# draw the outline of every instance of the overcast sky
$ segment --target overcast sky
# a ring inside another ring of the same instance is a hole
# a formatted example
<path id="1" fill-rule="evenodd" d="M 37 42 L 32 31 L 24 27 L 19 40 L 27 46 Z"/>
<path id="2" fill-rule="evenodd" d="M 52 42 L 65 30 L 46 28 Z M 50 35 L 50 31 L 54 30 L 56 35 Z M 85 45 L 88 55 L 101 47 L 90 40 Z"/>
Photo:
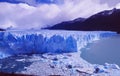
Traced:
<path id="1" fill-rule="evenodd" d="M 110 6 L 116 6 L 116 4 L 120 3 L 120 0 L 100 0 L 100 3 L 106 3 Z"/>
<path id="2" fill-rule="evenodd" d="M 7 0 L 7 2 L 4 0 L 0 0 L 0 28 L 6 28 L 12 26 L 14 28 L 25 29 L 36 28 L 40 28 L 50 26 L 61 22 L 64 21 L 72 20 L 79 17 L 83 17 L 86 18 L 96 13 L 104 10 L 108 10 L 113 8 L 115 7 L 120 8 L 120 4 L 119 0 L 37 0 L 37 3 L 35 0 Z M 15 2 L 17 1 L 17 3 Z"/>

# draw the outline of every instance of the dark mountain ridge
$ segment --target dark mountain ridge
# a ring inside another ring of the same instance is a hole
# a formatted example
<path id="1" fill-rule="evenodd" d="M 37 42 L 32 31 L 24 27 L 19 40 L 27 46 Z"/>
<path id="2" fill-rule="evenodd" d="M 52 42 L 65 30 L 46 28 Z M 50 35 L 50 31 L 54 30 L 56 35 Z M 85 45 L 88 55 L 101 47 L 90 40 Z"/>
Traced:
<path id="1" fill-rule="evenodd" d="M 111 10 L 107 10 L 103 11 L 91 16 L 91 17 L 85 19 L 83 18 L 79 18 L 72 21 L 63 22 L 55 25 L 51 27 L 46 28 L 44 29 L 58 30 L 56 29 L 63 30 L 73 30 L 88 31 L 115 31 L 119 33 L 120 33 L 120 9 L 117 9 L 115 8 Z"/>
<path id="2" fill-rule="evenodd" d="M 1 29 L 0 27 L 0 31 L 5 31 L 5 29 Z"/>

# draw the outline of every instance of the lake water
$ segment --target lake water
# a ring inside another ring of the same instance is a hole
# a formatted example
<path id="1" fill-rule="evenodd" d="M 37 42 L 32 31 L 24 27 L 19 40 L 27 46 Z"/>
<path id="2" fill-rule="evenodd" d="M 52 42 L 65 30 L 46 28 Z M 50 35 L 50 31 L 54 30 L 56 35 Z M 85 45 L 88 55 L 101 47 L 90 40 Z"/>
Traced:
<path id="1" fill-rule="evenodd" d="M 86 48 L 82 49 L 81 57 L 87 61 L 93 64 L 102 64 L 102 65 L 107 62 L 108 63 L 114 64 L 114 63 L 120 66 L 120 36 L 117 36 L 109 38 L 99 40 L 94 42 L 90 44 L 88 44 L 88 46 Z"/>

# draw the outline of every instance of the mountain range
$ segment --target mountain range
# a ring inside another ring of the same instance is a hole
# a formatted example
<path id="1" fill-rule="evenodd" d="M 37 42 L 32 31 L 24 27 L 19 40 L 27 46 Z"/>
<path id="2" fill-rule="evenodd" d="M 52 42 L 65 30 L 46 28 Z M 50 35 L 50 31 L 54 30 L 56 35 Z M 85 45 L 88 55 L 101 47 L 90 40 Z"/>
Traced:
<path id="1" fill-rule="evenodd" d="M 106 10 L 93 15 L 88 18 L 78 18 L 74 20 L 70 21 L 63 22 L 50 27 L 44 28 L 46 29 L 55 30 L 59 30 L 57 29 L 62 30 L 72 30 L 87 31 L 115 31 L 119 33 L 120 33 L 120 9 L 117 9 L 115 8 L 111 10 Z"/>
<path id="2" fill-rule="evenodd" d="M 106 10 L 93 15 L 87 18 L 79 18 L 69 21 L 62 22 L 57 24 L 50 27 L 45 28 L 43 29 L 58 30 L 69 30 L 84 31 L 114 31 L 120 33 L 120 9 L 117 9 L 115 8 L 111 10 Z M 5 29 L 0 28 L 0 31 L 5 31 Z"/>

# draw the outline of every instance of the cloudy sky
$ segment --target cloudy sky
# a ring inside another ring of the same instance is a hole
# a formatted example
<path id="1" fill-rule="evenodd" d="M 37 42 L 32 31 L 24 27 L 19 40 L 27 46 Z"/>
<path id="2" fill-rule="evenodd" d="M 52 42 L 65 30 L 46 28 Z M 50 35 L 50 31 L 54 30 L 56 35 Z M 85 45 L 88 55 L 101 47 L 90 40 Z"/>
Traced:
<path id="1" fill-rule="evenodd" d="M 72 20 L 79 17 L 82 17 L 86 18 L 96 13 L 104 10 L 108 10 L 113 8 L 115 8 L 113 7 L 120 8 L 120 0 L 0 0 L 0 28 L 7 28 L 11 26 L 14 28 L 21 29 L 39 28 L 41 28 L 53 25 L 61 22 L 64 21 Z"/>

